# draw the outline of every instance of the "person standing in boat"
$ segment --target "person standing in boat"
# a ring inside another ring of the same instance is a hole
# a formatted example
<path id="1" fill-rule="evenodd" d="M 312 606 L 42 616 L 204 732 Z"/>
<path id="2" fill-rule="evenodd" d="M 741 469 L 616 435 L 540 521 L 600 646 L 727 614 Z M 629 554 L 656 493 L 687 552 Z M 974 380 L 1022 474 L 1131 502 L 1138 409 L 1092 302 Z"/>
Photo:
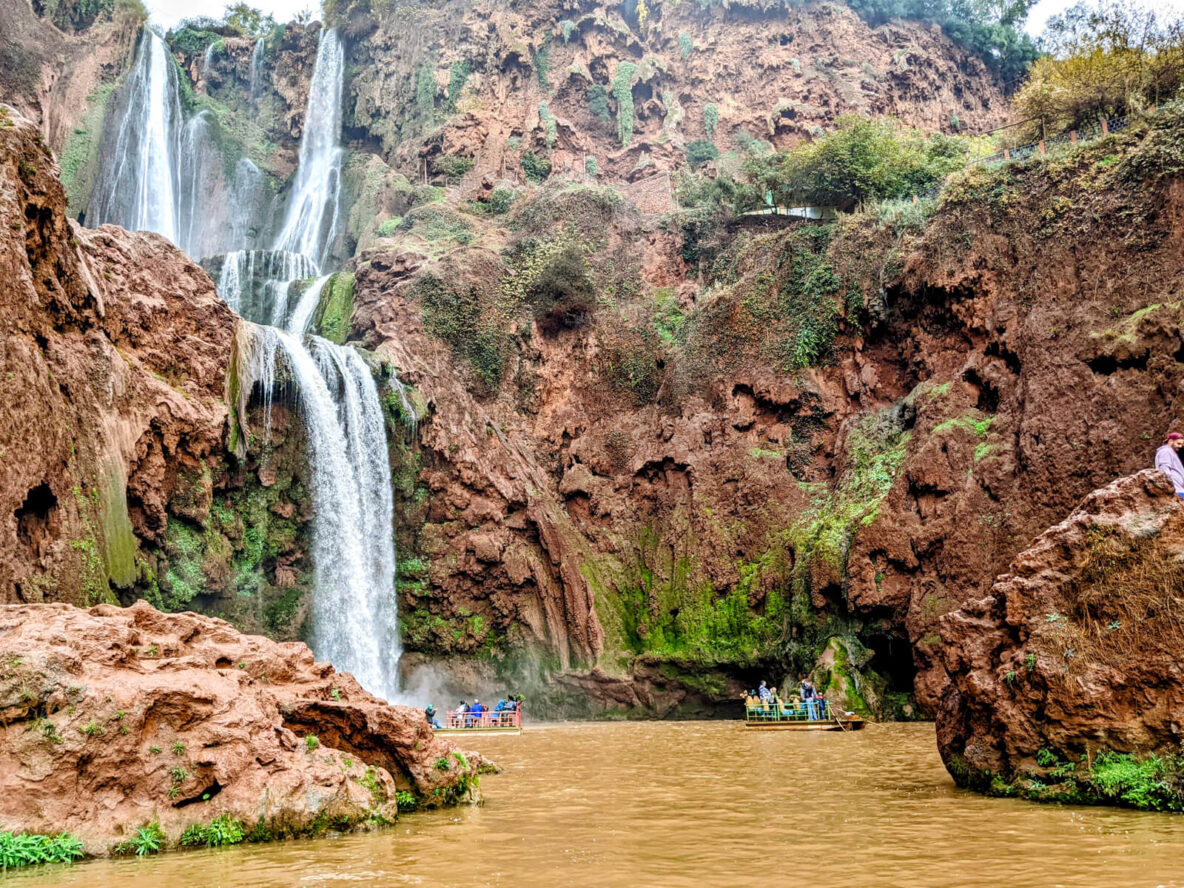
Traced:
<path id="1" fill-rule="evenodd" d="M 800 687 L 800 695 L 808 710 L 808 716 L 810 720 L 818 720 L 817 702 L 816 700 L 817 692 L 807 676 L 801 680 Z"/>
<path id="2" fill-rule="evenodd" d="M 759 685 L 758 692 L 759 699 L 762 704 L 768 703 L 771 695 L 771 693 L 768 688 L 766 681 L 762 680 Z"/>
<path id="3" fill-rule="evenodd" d="M 1165 443 L 1158 448 L 1155 458 L 1155 467 L 1168 476 L 1173 484 L 1176 495 L 1184 499 L 1184 463 L 1181 459 L 1180 452 L 1184 445 L 1184 435 L 1177 432 L 1168 433 Z"/>

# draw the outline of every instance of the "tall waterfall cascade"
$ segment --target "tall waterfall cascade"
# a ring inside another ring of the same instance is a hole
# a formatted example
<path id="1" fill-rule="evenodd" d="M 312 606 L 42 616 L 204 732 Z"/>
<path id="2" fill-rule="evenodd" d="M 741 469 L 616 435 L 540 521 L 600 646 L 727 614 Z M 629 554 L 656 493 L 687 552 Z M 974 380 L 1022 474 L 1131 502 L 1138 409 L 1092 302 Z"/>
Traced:
<path id="1" fill-rule="evenodd" d="M 250 366 L 253 388 L 263 392 L 264 442 L 269 441 L 271 403 L 287 380 L 306 432 L 309 481 L 314 505 L 312 558 L 314 578 L 311 642 L 315 655 L 355 675 L 367 690 L 392 700 L 398 693 L 399 648 L 391 475 L 382 402 L 370 368 L 357 350 L 308 333 L 318 305 L 332 277 L 323 267 L 337 237 L 344 152 L 341 135 L 344 52 L 335 29 L 322 31 L 311 83 L 298 167 L 290 185 L 283 225 L 269 250 L 255 249 L 248 243 L 249 215 L 242 210 L 261 198 L 263 173 L 246 158 L 235 167 L 228 209 L 216 214 L 212 164 L 218 161 L 205 111 L 184 122 L 179 99 L 178 71 L 161 36 L 145 27 L 139 41 L 116 151 L 106 160 L 90 223 L 110 222 L 167 236 L 196 258 L 221 254 L 216 288 L 223 299 L 253 325 Z M 252 53 L 250 96 L 255 98 L 263 55 L 262 40 Z M 398 379 L 391 383 L 408 416 L 414 414 Z M 312 282 L 293 300 L 300 281 Z"/>
<path id="2" fill-rule="evenodd" d="M 114 223 L 130 229 L 156 232 L 176 242 L 178 226 L 179 161 L 182 119 L 176 69 L 164 40 L 155 32 L 145 26 L 138 41 L 135 60 L 127 82 L 127 106 L 119 126 L 114 151 L 107 156 L 99 175 L 88 219 L 90 225 Z"/>
<path id="3" fill-rule="evenodd" d="M 319 264 L 323 264 L 325 251 L 333 244 L 337 231 L 344 151 L 340 144 L 342 120 L 342 94 L 344 53 L 335 29 L 324 31 L 320 41 L 310 87 L 303 134 L 299 151 L 299 162 L 290 196 L 285 223 L 275 243 L 276 249 L 303 254 Z"/>

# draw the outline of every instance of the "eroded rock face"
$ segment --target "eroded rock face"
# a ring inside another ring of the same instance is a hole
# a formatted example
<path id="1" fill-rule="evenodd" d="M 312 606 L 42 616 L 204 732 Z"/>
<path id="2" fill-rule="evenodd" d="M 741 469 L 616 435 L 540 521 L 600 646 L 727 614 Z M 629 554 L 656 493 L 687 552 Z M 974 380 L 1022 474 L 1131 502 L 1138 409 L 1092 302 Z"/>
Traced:
<path id="1" fill-rule="evenodd" d="M 138 577 L 137 538 L 152 538 L 165 529 L 167 508 L 182 472 L 201 474 L 208 461 L 221 458 L 227 415 L 223 394 L 236 318 L 218 298 L 209 276 L 161 237 L 113 228 L 85 230 L 66 218 L 66 197 L 53 160 L 32 125 L 5 107 L 0 110 L 0 217 L 4 220 L 0 253 L 0 333 L 3 337 L 0 367 L 6 394 L 0 413 L 0 444 L 5 469 L 0 480 L 0 532 L 7 541 L 0 556 L 0 586 L 7 601 L 61 600 L 89 604 L 111 597 L 113 589 L 131 589 Z"/>
<path id="2" fill-rule="evenodd" d="M 655 3 L 643 22 L 620 5 L 585 2 L 405 4 L 373 17 L 357 14 L 342 22 L 356 72 L 348 88 L 347 113 L 354 129 L 365 130 L 391 165 L 411 176 L 443 154 L 474 158 L 476 177 L 516 172 L 522 150 L 545 151 L 557 169 L 584 173 L 586 157 L 595 157 L 600 175 L 632 180 L 683 166 L 686 146 L 699 138 L 714 141 L 725 151 L 748 138 L 765 139 L 780 147 L 796 143 L 844 113 L 893 116 L 927 130 L 989 129 L 1005 110 L 1004 99 L 983 63 L 951 43 L 936 26 L 904 21 L 872 29 L 844 4 L 814 4 L 766 10 Z M 615 93 L 632 91 L 631 108 L 618 119 Z M 621 120 L 629 130 L 623 145 Z"/>
<path id="3" fill-rule="evenodd" d="M 1067 777 L 1050 771 L 1069 762 L 1069 776 L 1107 751 L 1143 756 L 1178 752 L 1184 707 L 1184 643 L 1178 615 L 1184 593 L 1184 507 L 1166 476 L 1154 469 L 1120 479 L 1089 494 L 1066 520 L 1048 530 L 1018 557 L 984 597 L 941 619 L 945 671 L 952 677 L 937 717 L 939 749 L 948 769 L 960 784 L 993 791 L 1014 790 L 1039 797 L 1031 779 L 1054 785 Z"/>
<path id="4" fill-rule="evenodd" d="M 421 710 L 389 705 L 365 692 L 352 676 L 315 661 L 307 646 L 244 635 L 222 620 L 190 614 L 161 614 L 142 601 L 128 610 L 103 604 L 86 612 L 65 604 L 0 606 L 0 812 L 6 828 L 37 833 L 74 832 L 86 841 L 88 852 L 102 855 L 144 825 L 156 820 L 173 843 L 187 826 L 227 814 L 262 838 L 377 825 L 397 818 L 396 791 L 411 792 L 427 806 L 475 800 L 479 755 L 452 755 L 453 746 L 433 737 Z"/>

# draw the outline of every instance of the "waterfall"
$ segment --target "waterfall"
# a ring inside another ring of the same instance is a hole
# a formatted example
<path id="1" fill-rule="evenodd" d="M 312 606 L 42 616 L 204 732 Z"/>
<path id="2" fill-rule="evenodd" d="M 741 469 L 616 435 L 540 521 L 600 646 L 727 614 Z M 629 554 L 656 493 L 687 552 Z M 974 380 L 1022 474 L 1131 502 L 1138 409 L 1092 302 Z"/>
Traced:
<path id="1" fill-rule="evenodd" d="M 249 77 L 249 97 L 252 101 L 256 101 L 260 95 L 262 80 L 265 43 L 264 38 L 259 38 L 255 44 L 250 58 Z"/>
<path id="2" fill-rule="evenodd" d="M 209 43 L 204 52 L 200 74 L 200 78 L 204 86 L 205 92 L 209 93 L 208 77 L 211 65 L 213 55 L 217 41 Z"/>
<path id="3" fill-rule="evenodd" d="M 254 238 L 254 224 L 259 210 L 265 198 L 263 174 L 252 160 L 241 158 L 236 165 L 230 203 L 231 214 L 228 225 L 226 248 L 232 248 L 246 244 Z"/>
<path id="4" fill-rule="evenodd" d="M 344 155 L 340 142 L 342 112 L 341 107 L 344 55 L 341 44 L 334 28 L 322 32 L 311 82 L 295 180 L 290 193 L 286 220 L 274 246 L 278 249 L 301 253 L 321 265 L 337 234 L 341 171 Z"/>
<path id="5" fill-rule="evenodd" d="M 125 86 L 126 108 L 119 126 L 114 148 L 105 154 L 96 185 L 88 221 L 92 225 L 113 223 L 132 230 L 154 231 L 176 242 L 178 225 L 178 156 L 182 118 L 179 100 L 176 68 L 162 37 L 145 26 L 138 41 L 135 61 Z"/>
<path id="6" fill-rule="evenodd" d="M 314 513 L 313 556 L 315 584 L 311 644 L 317 656 L 354 675 L 369 691 L 391 699 L 398 693 L 397 664 L 401 653 L 397 628 L 397 603 L 394 595 L 395 555 L 391 520 L 392 508 L 391 478 L 381 403 L 371 372 L 355 349 L 335 345 L 315 335 L 303 340 L 292 332 L 271 327 L 258 327 L 252 345 L 251 376 L 265 394 L 265 410 L 279 384 L 275 373 L 280 360 L 289 372 L 306 435 Z"/>
<path id="7" fill-rule="evenodd" d="M 325 286 L 332 276 L 326 275 L 317 279 L 308 287 L 291 313 L 287 326 L 288 330 L 298 335 L 306 332 L 318 305 Z"/>
<path id="8" fill-rule="evenodd" d="M 382 402 L 370 370 L 357 350 L 305 334 L 331 277 L 323 269 L 337 236 L 344 150 L 341 146 L 343 50 L 335 30 L 323 30 L 311 82 L 299 156 L 282 227 L 271 250 L 253 249 L 252 219 L 263 201 L 264 185 L 260 169 L 244 157 L 236 165 L 229 188 L 208 111 L 182 120 L 177 68 L 160 36 L 145 27 L 139 40 L 135 63 L 125 87 L 126 106 L 113 150 L 107 150 L 91 216 L 92 223 L 111 222 L 162 233 L 196 257 L 207 259 L 221 297 L 242 316 L 263 326 L 254 328 L 248 392 L 261 389 L 265 416 L 264 443 L 270 440 L 272 402 L 277 392 L 279 368 L 297 404 L 308 442 L 309 482 L 314 506 L 312 559 L 314 578 L 311 643 L 317 656 L 353 673 L 369 691 L 392 699 L 397 694 L 399 654 L 391 479 Z M 251 92 L 258 89 L 264 50 L 261 40 L 252 55 Z M 295 282 L 314 278 L 293 306 L 290 297 Z M 410 418 L 415 414 L 398 379 L 391 380 Z M 209 51 L 201 75 L 208 74 Z"/>
<path id="9" fill-rule="evenodd" d="M 316 276 L 319 268 L 307 257 L 301 254 L 270 250 L 238 250 L 225 254 L 219 274 L 217 288 L 222 299 L 243 317 L 256 323 L 288 328 L 288 294 L 292 283 Z"/>

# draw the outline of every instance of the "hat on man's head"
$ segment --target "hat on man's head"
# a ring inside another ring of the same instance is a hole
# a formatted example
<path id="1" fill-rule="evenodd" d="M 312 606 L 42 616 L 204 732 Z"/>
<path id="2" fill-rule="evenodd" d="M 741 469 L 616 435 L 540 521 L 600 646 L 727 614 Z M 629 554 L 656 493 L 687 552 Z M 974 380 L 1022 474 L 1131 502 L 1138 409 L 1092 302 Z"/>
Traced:
<path id="1" fill-rule="evenodd" d="M 1177 432 L 1172 432 L 1167 435 L 1166 440 L 1169 442 L 1177 440 L 1184 440 L 1184 434 Z"/>

